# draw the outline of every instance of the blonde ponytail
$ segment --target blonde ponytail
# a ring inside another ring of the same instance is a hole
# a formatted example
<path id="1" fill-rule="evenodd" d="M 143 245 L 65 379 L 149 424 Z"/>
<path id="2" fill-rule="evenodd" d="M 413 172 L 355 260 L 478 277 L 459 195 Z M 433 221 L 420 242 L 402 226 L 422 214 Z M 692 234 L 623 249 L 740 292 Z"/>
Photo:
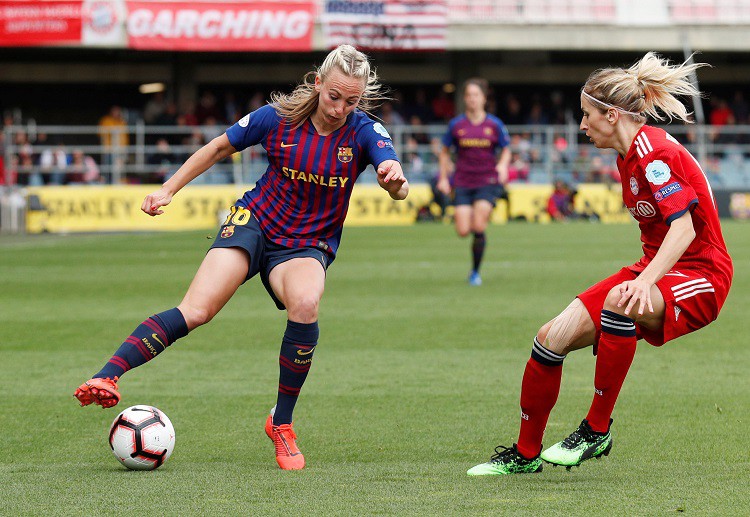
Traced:
<path id="1" fill-rule="evenodd" d="M 674 65 L 668 60 L 650 51 L 643 58 L 627 69 L 619 68 L 608 68 L 595 71 L 587 80 L 582 91 L 600 103 L 612 106 L 630 115 L 638 122 L 645 122 L 647 116 L 659 121 L 679 119 L 687 123 L 692 122 L 685 106 L 676 96 L 684 96 L 701 95 L 690 81 L 689 76 L 697 69 L 709 65 L 705 63 L 682 64 Z"/>

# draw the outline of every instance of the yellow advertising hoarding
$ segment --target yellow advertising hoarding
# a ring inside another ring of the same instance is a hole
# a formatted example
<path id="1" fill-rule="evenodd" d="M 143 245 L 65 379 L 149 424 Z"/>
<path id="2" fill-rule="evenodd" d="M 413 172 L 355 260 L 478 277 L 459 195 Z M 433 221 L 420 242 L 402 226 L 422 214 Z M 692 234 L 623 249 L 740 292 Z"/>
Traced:
<path id="1" fill-rule="evenodd" d="M 109 231 L 163 231 L 212 229 L 217 227 L 232 204 L 251 186 L 188 186 L 179 193 L 161 216 L 149 217 L 140 210 L 143 199 L 158 187 L 151 185 L 139 186 L 112 186 L 38 187 L 29 189 L 29 209 L 27 213 L 27 232 L 32 233 L 50 232 L 55 233 Z M 354 188 L 347 217 L 347 225 L 402 225 L 414 223 L 419 208 L 429 203 L 432 198 L 430 187 L 423 185 L 412 185 L 409 197 L 403 201 L 393 201 L 378 185 L 359 185 Z M 510 211 L 504 201 L 499 202 L 493 218 L 496 223 L 504 223 L 508 217 L 533 222 L 548 222 L 550 217 L 546 213 L 547 200 L 552 190 L 550 186 L 514 184 L 509 187 Z M 575 210 L 588 213 L 595 212 L 603 222 L 628 222 L 630 218 L 622 203 L 619 186 L 612 189 L 604 185 L 579 185 Z"/>

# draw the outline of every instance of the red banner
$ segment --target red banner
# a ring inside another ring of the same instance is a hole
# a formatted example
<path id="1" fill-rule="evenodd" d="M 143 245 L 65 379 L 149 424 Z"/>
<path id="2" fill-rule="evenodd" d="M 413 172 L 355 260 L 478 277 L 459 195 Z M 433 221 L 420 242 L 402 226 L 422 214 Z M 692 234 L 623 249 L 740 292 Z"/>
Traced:
<path id="1" fill-rule="evenodd" d="M 128 11 L 126 29 L 130 48 L 140 49 L 214 51 L 310 51 L 312 47 L 312 36 L 314 20 L 314 1 L 276 3 L 272 2 L 212 2 L 132 1 L 128 0 L 127 5 Z"/>
<path id="2" fill-rule="evenodd" d="M 44 44 L 55 44 L 74 43 L 80 46 L 82 22 L 81 18 L 82 0 L 0 0 L 0 46 L 28 46 Z"/>

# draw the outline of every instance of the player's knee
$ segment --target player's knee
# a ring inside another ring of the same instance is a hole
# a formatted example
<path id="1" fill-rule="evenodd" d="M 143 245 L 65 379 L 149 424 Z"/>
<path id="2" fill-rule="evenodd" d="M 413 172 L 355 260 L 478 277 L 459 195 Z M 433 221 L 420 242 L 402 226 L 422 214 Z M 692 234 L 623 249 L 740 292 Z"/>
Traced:
<path id="1" fill-rule="evenodd" d="M 554 320 L 548 322 L 539 329 L 536 335 L 536 339 L 539 343 L 544 344 L 547 340 L 548 334 Z"/>
<path id="2" fill-rule="evenodd" d="M 607 294 L 603 305 L 603 309 L 620 314 L 624 314 L 625 307 L 618 307 L 617 305 L 621 298 L 621 294 L 618 287 L 613 287 Z"/>
<path id="3" fill-rule="evenodd" d="M 183 315 L 184 318 L 189 329 L 193 329 L 209 322 L 214 316 L 216 312 L 204 306 L 196 306 L 188 304 L 181 304 L 178 308 Z"/>
<path id="4" fill-rule="evenodd" d="M 318 320 L 318 316 L 319 304 L 320 300 L 316 295 L 305 294 L 288 301 L 285 303 L 288 311 L 290 320 L 302 323 L 310 323 Z"/>
<path id="5" fill-rule="evenodd" d="M 471 232 L 470 233 L 470 228 L 456 228 L 456 232 L 457 234 L 460 238 L 464 238 L 468 236 Z"/>

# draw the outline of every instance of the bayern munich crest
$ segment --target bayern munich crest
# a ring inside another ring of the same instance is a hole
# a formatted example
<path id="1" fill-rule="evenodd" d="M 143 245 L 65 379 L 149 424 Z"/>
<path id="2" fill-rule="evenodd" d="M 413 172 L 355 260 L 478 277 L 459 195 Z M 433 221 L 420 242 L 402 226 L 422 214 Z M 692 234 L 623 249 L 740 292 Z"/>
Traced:
<path id="1" fill-rule="evenodd" d="M 637 195 L 639 192 L 639 187 L 637 181 L 635 177 L 631 177 L 630 180 L 630 188 L 633 195 Z"/>
<path id="2" fill-rule="evenodd" d="M 342 163 L 348 163 L 352 161 L 353 157 L 353 151 L 351 147 L 338 147 L 338 152 L 337 156 L 338 160 Z"/>

